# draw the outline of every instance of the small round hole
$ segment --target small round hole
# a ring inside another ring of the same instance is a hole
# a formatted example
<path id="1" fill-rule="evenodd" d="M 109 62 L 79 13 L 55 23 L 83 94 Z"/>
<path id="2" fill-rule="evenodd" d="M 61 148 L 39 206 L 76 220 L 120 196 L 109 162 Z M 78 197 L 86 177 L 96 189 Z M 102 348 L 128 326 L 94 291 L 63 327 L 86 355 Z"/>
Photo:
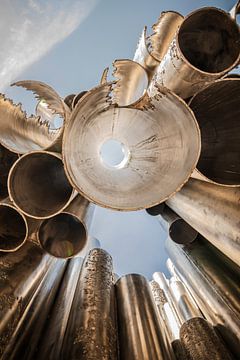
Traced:
<path id="1" fill-rule="evenodd" d="M 119 141 L 114 139 L 110 139 L 108 140 L 102 144 L 100 151 L 100 155 L 103 162 L 103 163 L 109 167 L 116 168 L 121 168 L 125 166 L 127 164 L 129 156 L 129 152 L 126 146 Z"/>

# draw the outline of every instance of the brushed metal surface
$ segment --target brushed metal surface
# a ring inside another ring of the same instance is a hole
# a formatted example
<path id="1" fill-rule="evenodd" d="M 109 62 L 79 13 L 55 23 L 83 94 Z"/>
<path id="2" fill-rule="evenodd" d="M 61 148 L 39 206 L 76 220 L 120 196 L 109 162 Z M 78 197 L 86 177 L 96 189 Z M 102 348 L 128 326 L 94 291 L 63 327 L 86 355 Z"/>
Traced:
<path id="1" fill-rule="evenodd" d="M 240 226 L 239 222 L 240 210 L 240 189 L 235 187 L 225 187 L 194 179 L 190 179 L 186 185 L 177 193 L 167 201 L 167 205 L 186 221 L 202 235 L 206 238 L 216 247 L 238 265 L 239 265 L 240 252 Z"/>
<path id="2" fill-rule="evenodd" d="M 14 163 L 18 158 L 18 154 L 14 153 L 6 148 L 0 144 L 0 201 L 8 197 L 8 193 L 7 182 L 9 172 L 11 168 Z"/>

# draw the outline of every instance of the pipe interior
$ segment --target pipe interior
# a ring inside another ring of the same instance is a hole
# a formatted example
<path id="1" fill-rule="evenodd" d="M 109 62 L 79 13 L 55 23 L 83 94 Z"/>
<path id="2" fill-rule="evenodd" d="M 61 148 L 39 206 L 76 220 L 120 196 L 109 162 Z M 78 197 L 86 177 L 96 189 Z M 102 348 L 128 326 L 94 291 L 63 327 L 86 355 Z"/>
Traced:
<path id="1" fill-rule="evenodd" d="M 201 154 L 196 168 L 204 175 L 211 180 L 224 185 L 240 185 L 240 120 L 240 80 L 236 79 L 226 80 L 218 81 L 197 94 L 190 103 L 190 106 L 194 112 L 199 125 L 200 126 L 202 143 Z"/>
<path id="2" fill-rule="evenodd" d="M 26 224 L 21 214 L 15 209 L 9 206 L 1 205 L 0 208 L 0 250 L 9 251 L 13 250 L 20 246 L 25 240 L 27 232 Z"/>
<path id="3" fill-rule="evenodd" d="M 152 216 L 156 216 L 162 214 L 165 206 L 165 203 L 160 203 L 162 204 L 159 204 L 150 208 L 147 208 L 146 210 L 148 214 Z"/>
<path id="4" fill-rule="evenodd" d="M 240 49 L 239 28 L 229 15 L 217 9 L 206 8 L 195 12 L 184 21 L 180 28 L 178 36 L 178 42 L 181 50 L 186 59 L 195 67 L 205 72 L 212 73 L 216 73 L 221 72 L 233 65 L 239 56 Z"/>
<path id="5" fill-rule="evenodd" d="M 50 254 L 56 257 L 65 258 L 71 257 L 75 255 L 81 251 L 84 247 L 86 243 L 87 239 L 87 235 L 85 227 L 79 219 L 73 215 L 66 213 L 62 213 L 57 215 L 52 218 L 45 220 L 42 224 L 39 230 L 39 241 L 44 249 Z"/>
<path id="6" fill-rule="evenodd" d="M 18 158 L 17 154 L 10 151 L 0 144 L 0 200 L 5 199 L 8 195 L 7 180 L 10 169 L 14 163 Z"/>
<path id="7" fill-rule="evenodd" d="M 182 219 L 178 219 L 172 223 L 169 229 L 169 233 L 170 237 L 175 243 L 182 244 L 188 244 L 192 242 L 197 238 L 198 232 Z"/>
<path id="8" fill-rule="evenodd" d="M 60 159 L 48 153 L 34 153 L 21 158 L 20 160 L 13 169 L 10 179 L 10 189 L 11 195 L 16 205 L 26 213 L 31 216 L 44 217 L 53 215 L 60 211 L 66 205 L 70 198 L 72 193 L 72 188 L 68 181 L 64 171 L 63 163 Z"/>

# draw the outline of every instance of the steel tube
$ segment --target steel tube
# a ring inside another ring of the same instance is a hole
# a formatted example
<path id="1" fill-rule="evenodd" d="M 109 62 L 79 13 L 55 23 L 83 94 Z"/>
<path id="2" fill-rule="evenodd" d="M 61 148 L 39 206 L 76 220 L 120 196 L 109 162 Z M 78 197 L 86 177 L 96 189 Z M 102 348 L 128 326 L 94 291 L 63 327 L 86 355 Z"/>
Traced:
<path id="1" fill-rule="evenodd" d="M 0 201 L 8 197 L 8 193 L 7 182 L 9 172 L 11 168 L 14 163 L 18 158 L 18 155 L 9 150 L 0 144 Z"/>
<path id="2" fill-rule="evenodd" d="M 240 189 L 220 186 L 195 179 L 190 179 L 186 185 L 177 193 L 172 198 L 167 201 L 168 206 L 173 210 L 215 246 L 233 261 L 239 264 L 240 248 L 240 242 L 239 233 L 240 229 L 239 225 L 240 205 Z"/>
<path id="3" fill-rule="evenodd" d="M 209 83 L 221 77 L 235 67 L 239 62 L 240 57 L 239 28 L 234 19 L 227 13 L 222 10 L 212 7 L 206 7 L 197 10 L 191 13 L 185 18 L 180 27 L 165 56 L 161 62 L 152 81 L 152 87 L 155 84 L 165 86 L 170 89 L 183 98 L 187 99 L 193 95 Z"/>
<path id="4" fill-rule="evenodd" d="M 143 276 L 136 274 L 130 274 L 120 278 L 115 285 L 116 289 L 118 316 L 119 346 L 121 360 L 129 360 L 136 359 L 141 360 L 164 359 L 172 359 L 164 346 L 164 339 L 158 317 L 157 309 L 154 302 L 148 282 Z"/>
<path id="5" fill-rule="evenodd" d="M 15 162 L 9 173 L 8 185 L 9 193 L 11 199 L 17 208 L 18 208 L 26 215 L 38 219 L 48 218 L 61 212 L 66 208 L 76 194 L 69 183 L 65 174 L 63 164 L 60 155 L 55 153 L 35 151 L 37 152 L 31 152 L 23 156 Z"/>
<path id="6" fill-rule="evenodd" d="M 114 286 L 112 262 L 110 255 L 101 249 L 93 249 L 85 259 L 78 281 L 65 335 L 61 357 L 61 359 L 76 359 L 87 360 L 91 359 L 106 360 L 117 360 L 117 338 L 115 306 Z"/>
<path id="7" fill-rule="evenodd" d="M 54 260 L 44 253 L 42 249 L 38 246 L 27 241 L 17 252 L 2 254 L 0 254 L 0 337 L 0 357 L 1 357 L 6 347 L 10 341 L 13 333 L 17 327 L 20 320 L 27 306 L 35 292 L 38 286 Z"/>

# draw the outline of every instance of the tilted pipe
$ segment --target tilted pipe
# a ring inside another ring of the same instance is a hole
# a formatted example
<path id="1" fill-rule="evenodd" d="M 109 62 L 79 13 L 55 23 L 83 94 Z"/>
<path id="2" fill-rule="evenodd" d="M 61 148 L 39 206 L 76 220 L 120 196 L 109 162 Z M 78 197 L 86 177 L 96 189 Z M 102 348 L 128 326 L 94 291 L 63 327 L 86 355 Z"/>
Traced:
<path id="1" fill-rule="evenodd" d="M 237 264 L 239 264 L 240 248 L 240 239 L 239 235 L 240 231 L 239 221 L 240 209 L 240 189 L 233 187 L 225 187 L 202 181 L 195 179 L 190 179 L 184 187 L 167 201 L 167 205 L 202 235 L 206 238 L 216 247 Z"/>
<path id="2" fill-rule="evenodd" d="M 186 100 L 193 95 L 209 83 L 223 76 L 232 69 L 239 63 L 240 55 L 240 45 L 239 41 L 240 31 L 238 26 L 234 19 L 231 18 L 229 14 L 220 9 L 212 7 L 206 7 L 194 11 L 186 16 L 180 27 L 165 56 L 161 62 L 152 81 L 153 88 L 156 84 L 167 87 Z"/>
<path id="3" fill-rule="evenodd" d="M 9 150 L 0 144 L 0 201 L 8 197 L 8 193 L 7 182 L 9 172 L 11 168 L 14 163 L 18 158 L 18 155 Z"/>
<path id="4" fill-rule="evenodd" d="M 69 183 L 64 171 L 62 160 L 59 154 L 48 152 L 35 151 L 24 155 L 15 162 L 9 173 L 8 183 L 9 195 L 15 206 L 28 216 L 38 219 L 44 219 L 55 215 L 63 211 L 68 205 L 76 194 Z"/>

